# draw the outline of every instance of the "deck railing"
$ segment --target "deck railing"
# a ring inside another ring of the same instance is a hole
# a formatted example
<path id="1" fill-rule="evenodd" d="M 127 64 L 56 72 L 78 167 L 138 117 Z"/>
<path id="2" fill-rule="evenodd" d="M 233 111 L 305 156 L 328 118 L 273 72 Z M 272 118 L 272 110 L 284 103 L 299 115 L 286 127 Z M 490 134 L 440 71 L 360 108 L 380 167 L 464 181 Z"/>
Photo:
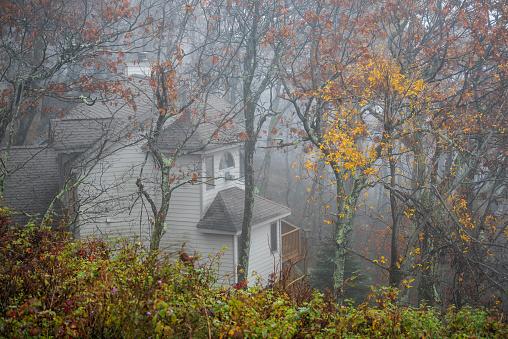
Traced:
<path id="1" fill-rule="evenodd" d="M 300 228 L 293 225 L 286 221 L 282 220 L 281 237 L 282 235 L 282 261 L 284 262 L 288 260 L 299 259 L 303 253 L 302 244 L 302 234 Z"/>

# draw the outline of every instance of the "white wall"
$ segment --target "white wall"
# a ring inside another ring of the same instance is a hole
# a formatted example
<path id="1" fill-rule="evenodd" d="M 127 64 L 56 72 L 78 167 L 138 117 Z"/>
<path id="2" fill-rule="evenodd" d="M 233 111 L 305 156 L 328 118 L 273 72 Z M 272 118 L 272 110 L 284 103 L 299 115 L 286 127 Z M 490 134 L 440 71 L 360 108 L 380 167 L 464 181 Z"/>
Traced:
<path id="1" fill-rule="evenodd" d="M 80 231 L 81 238 L 90 235 L 113 237 L 138 237 L 139 241 L 149 244 L 150 234 L 149 216 L 153 215 L 146 201 L 140 197 L 136 184 L 146 153 L 137 145 L 132 145 L 112 154 L 97 165 L 84 183 L 80 186 L 82 219 Z M 239 148 L 235 147 L 228 150 L 220 150 L 210 154 L 215 157 L 214 166 L 215 175 L 223 177 L 215 180 L 216 188 L 208 191 L 205 185 L 185 185 L 173 192 L 166 221 L 167 230 L 160 243 L 160 249 L 168 253 L 177 252 L 185 241 L 184 250 L 190 255 L 201 252 L 204 262 L 214 258 L 225 249 L 220 258 L 220 270 L 221 284 L 233 284 L 235 267 L 233 251 L 235 247 L 233 235 L 208 234 L 199 232 L 196 225 L 219 191 L 234 186 L 243 187 L 243 182 L 238 180 L 224 180 L 224 176 L 226 171 L 238 178 L 240 174 L 240 165 Z M 250 276 L 255 271 L 263 284 L 267 284 L 270 274 L 276 269 L 280 269 L 280 221 L 277 221 L 278 239 L 278 250 L 272 254 L 269 247 L 270 223 L 252 228 L 249 266 L 249 285 L 256 283 L 256 277 Z M 149 156 L 143 170 L 143 181 L 146 187 L 153 196 L 156 204 L 160 203 L 160 174 L 154 166 L 154 160 Z M 176 173 L 180 168 L 184 171 L 196 171 L 205 164 L 201 156 L 187 156 L 177 160 L 175 168 Z M 232 153 L 236 166 L 219 171 L 220 159 L 225 151 Z"/>
<path id="2" fill-rule="evenodd" d="M 248 277 L 249 285 L 255 284 L 258 277 L 263 285 L 267 284 L 270 276 L 274 271 L 277 272 L 281 269 L 281 259 L 280 255 L 281 251 L 280 234 L 280 221 L 277 219 L 277 234 L 278 246 L 277 251 L 271 253 L 270 248 L 270 223 L 264 224 L 258 227 L 251 228 L 251 244 L 249 262 L 249 273 Z"/>
<path id="3" fill-rule="evenodd" d="M 131 237 L 148 245 L 150 241 L 150 228 L 149 217 L 153 215 L 150 207 L 146 201 L 140 197 L 136 184 L 146 153 L 137 145 L 114 152 L 95 167 L 88 178 L 80 186 L 81 203 L 80 208 L 83 214 L 81 218 L 80 237 L 95 236 L 105 236 L 110 238 L 123 237 Z M 213 260 L 225 247 L 225 251 L 220 257 L 220 269 L 221 283 L 233 284 L 233 235 L 206 234 L 199 232 L 196 226 L 201 217 L 203 185 L 186 184 L 173 192 L 166 221 L 167 230 L 160 243 L 160 249 L 169 253 L 176 252 L 186 243 L 184 249 L 190 256 L 200 252 L 204 261 Z M 156 204 L 160 204 L 160 172 L 155 168 L 153 159 L 149 155 L 143 170 L 143 182 Z M 175 173 L 197 171 L 201 163 L 201 156 L 186 156 L 178 159 L 174 169 Z"/>
<path id="4" fill-rule="evenodd" d="M 225 189 L 236 186 L 237 187 L 244 188 L 243 178 L 240 178 L 240 150 L 237 146 L 229 149 L 206 153 L 206 156 L 214 156 L 214 177 L 216 177 L 214 184 L 216 188 L 207 190 L 206 185 L 202 185 L 203 201 L 203 207 L 202 214 L 203 216 L 207 209 L 213 201 L 218 192 Z M 223 170 L 219 170 L 221 157 L 225 152 L 229 152 L 233 156 L 235 164 L 234 168 L 228 168 Z M 225 180 L 224 176 L 227 171 L 237 179 L 234 180 Z M 203 161 L 203 169 L 205 169 L 205 161 Z"/>
<path id="5" fill-rule="evenodd" d="M 78 192 L 80 199 L 80 218 L 79 233 L 82 238 L 90 235 L 112 237 L 137 236 L 143 241 L 148 241 L 146 220 L 139 220 L 142 215 L 142 205 L 138 199 L 138 189 L 135 183 L 145 156 L 141 149 L 138 145 L 133 145 L 117 151 L 113 148 L 109 149 L 110 155 L 96 164 L 88 177 L 80 184 Z M 81 174 L 86 170 L 82 169 Z"/>

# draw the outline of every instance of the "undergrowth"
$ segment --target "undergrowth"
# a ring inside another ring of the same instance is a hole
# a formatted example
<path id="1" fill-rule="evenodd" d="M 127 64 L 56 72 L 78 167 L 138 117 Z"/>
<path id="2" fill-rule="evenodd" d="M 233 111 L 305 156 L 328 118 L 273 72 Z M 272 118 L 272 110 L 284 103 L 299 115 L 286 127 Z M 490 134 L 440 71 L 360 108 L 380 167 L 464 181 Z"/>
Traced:
<path id="1" fill-rule="evenodd" d="M 0 336 L 7 338 L 166 338 L 343 338 L 477 338 L 481 337 L 504 338 L 508 336 L 508 329 L 502 315 L 493 311 L 466 308 L 443 313 L 430 309 L 404 308 L 397 306 L 397 291 L 386 288 L 373 290 L 368 301 L 357 307 L 351 305 L 338 307 L 334 301 L 310 290 L 306 284 L 281 282 L 263 288 L 259 286 L 248 288 L 244 285 L 218 286 L 216 265 L 213 260 L 204 264 L 196 257 L 189 256 L 182 250 L 178 253 L 149 253 L 143 244 L 120 240 L 110 243 L 96 239 L 85 242 L 74 241 L 66 232 L 39 228 L 31 224 L 23 228 L 12 228 L 8 223 L 8 211 L 3 210 L 0 215 Z"/>

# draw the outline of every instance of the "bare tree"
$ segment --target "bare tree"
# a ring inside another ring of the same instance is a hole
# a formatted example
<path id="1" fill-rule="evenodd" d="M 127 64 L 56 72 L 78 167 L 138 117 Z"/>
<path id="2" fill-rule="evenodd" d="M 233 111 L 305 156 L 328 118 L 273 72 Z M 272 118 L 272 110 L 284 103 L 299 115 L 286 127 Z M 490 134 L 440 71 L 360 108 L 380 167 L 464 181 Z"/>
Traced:
<path id="1" fill-rule="evenodd" d="M 159 189 L 155 194 L 145 186 L 142 167 L 136 184 L 150 208 L 153 229 L 150 242 L 150 250 L 159 250 L 160 241 L 165 229 L 165 225 L 172 194 L 179 187 L 189 184 L 199 184 L 212 178 L 203 180 L 199 160 L 196 166 L 185 171 L 174 169 L 178 159 L 202 150 L 218 139 L 225 144 L 233 141 L 221 132 L 234 116 L 234 111 L 215 112 L 209 105 L 209 96 L 216 87 L 221 75 L 231 62 L 231 56 L 221 55 L 221 58 L 208 54 L 220 32 L 213 27 L 215 14 L 221 11 L 215 2 L 207 5 L 196 1 L 177 3 L 164 2 L 161 6 L 157 33 L 159 43 L 155 51 L 156 61 L 152 69 L 150 83 L 152 89 L 144 94 L 151 98 L 155 116 L 148 133 L 143 135 L 148 149 L 147 157 L 152 157 L 160 173 Z M 173 8 L 184 7 L 184 12 L 173 12 Z M 197 135 L 204 139 L 196 143 L 195 140 Z M 205 21 L 206 25 L 202 25 L 201 19 Z"/>
<path id="2" fill-rule="evenodd" d="M 22 144 L 35 115 L 44 97 L 60 97 L 93 105 L 93 99 L 87 96 L 91 91 L 115 88 L 114 83 L 106 86 L 107 80 L 96 71 L 117 71 L 122 62 L 121 58 L 125 52 L 130 50 L 131 36 L 135 31 L 141 29 L 151 21 L 144 15 L 145 6 L 132 6 L 126 1 L 92 0 L 79 0 L 71 1 L 53 0 L 44 2 L 22 1 L 2 1 L 2 18 L 0 30 L 0 81 L 2 87 L 0 106 L 0 138 L 5 146 L 1 161 L 0 176 L 0 194 L 2 194 L 7 174 L 7 165 L 10 146 Z"/>

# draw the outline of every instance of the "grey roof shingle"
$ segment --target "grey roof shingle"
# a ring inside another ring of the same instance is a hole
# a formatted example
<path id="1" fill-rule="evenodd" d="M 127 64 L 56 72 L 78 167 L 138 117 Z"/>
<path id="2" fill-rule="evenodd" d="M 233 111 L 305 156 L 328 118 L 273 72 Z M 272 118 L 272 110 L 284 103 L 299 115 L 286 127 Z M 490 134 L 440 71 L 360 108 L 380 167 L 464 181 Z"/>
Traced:
<path id="1" fill-rule="evenodd" d="M 59 189 L 57 154 L 54 150 L 46 146 L 32 147 L 26 147 L 11 147 L 7 164 L 9 171 L 18 168 L 8 176 L 5 184 L 4 197 L 2 203 L 6 206 L 13 208 L 22 215 L 14 216 L 14 221 L 18 222 L 24 225 L 31 219 L 23 213 L 32 215 L 37 214 L 40 216 L 44 215 L 51 202 L 58 193 Z M 56 213 L 60 212 L 60 206 L 57 205 Z"/>
<path id="2" fill-rule="evenodd" d="M 234 120 L 235 107 L 224 100 L 214 95 L 208 95 L 204 102 L 200 102 L 190 107 L 187 112 L 166 128 L 164 129 L 160 138 L 161 148 L 168 150 L 173 150 L 181 143 L 186 142 L 181 149 L 185 151 L 200 150 L 204 148 L 211 149 L 223 146 L 227 144 L 238 142 L 241 133 L 244 129 L 241 124 Z M 203 111 L 205 113 L 202 118 Z"/>
<path id="3" fill-rule="evenodd" d="M 137 130 L 148 120 L 152 118 L 153 104 L 145 92 L 140 91 L 135 99 L 136 103 L 136 109 L 129 105 L 127 101 L 123 99 L 113 100 L 101 102 L 98 100 L 93 106 L 78 105 L 71 110 L 70 114 L 60 119 L 51 119 L 50 124 L 51 136 L 55 149 L 65 152 L 81 152 L 98 145 L 107 140 L 114 141 L 123 139 L 128 135 Z"/>
<path id="4" fill-rule="evenodd" d="M 51 120 L 50 124 L 51 136 L 55 149 L 65 152 L 81 152 L 91 147 L 106 138 L 110 141 L 120 140 L 135 131 L 157 117 L 152 112 L 156 111 L 155 100 L 151 97 L 152 89 L 145 80 L 138 82 L 133 92 L 137 93 L 136 102 L 136 111 L 123 100 L 102 102 L 98 101 L 93 106 L 76 105 L 65 118 Z M 180 143 L 185 142 L 183 151 L 201 150 L 205 147 L 211 149 L 235 142 L 239 139 L 239 133 L 245 129 L 237 122 L 228 124 L 232 119 L 236 109 L 226 101 L 214 95 L 207 95 L 204 99 L 198 100 L 183 113 L 175 116 L 175 120 L 164 129 L 159 140 L 162 150 L 173 151 Z"/>
<path id="5" fill-rule="evenodd" d="M 196 226 L 200 229 L 204 229 L 231 232 L 236 232 L 241 230 L 242 225 L 245 197 L 245 193 L 243 189 L 236 187 L 232 187 L 218 192 L 216 197 L 208 209 L 203 218 Z M 291 210 L 287 207 L 256 195 L 254 198 L 254 207 L 252 225 L 256 225 L 275 218 L 281 218 L 290 214 Z"/>
<path id="6" fill-rule="evenodd" d="M 100 119 L 54 119 L 50 121 L 53 140 L 53 146 L 56 150 L 67 151 L 81 151 L 87 149 L 100 139 L 104 132 L 111 123 L 111 118 L 102 118 Z"/>

